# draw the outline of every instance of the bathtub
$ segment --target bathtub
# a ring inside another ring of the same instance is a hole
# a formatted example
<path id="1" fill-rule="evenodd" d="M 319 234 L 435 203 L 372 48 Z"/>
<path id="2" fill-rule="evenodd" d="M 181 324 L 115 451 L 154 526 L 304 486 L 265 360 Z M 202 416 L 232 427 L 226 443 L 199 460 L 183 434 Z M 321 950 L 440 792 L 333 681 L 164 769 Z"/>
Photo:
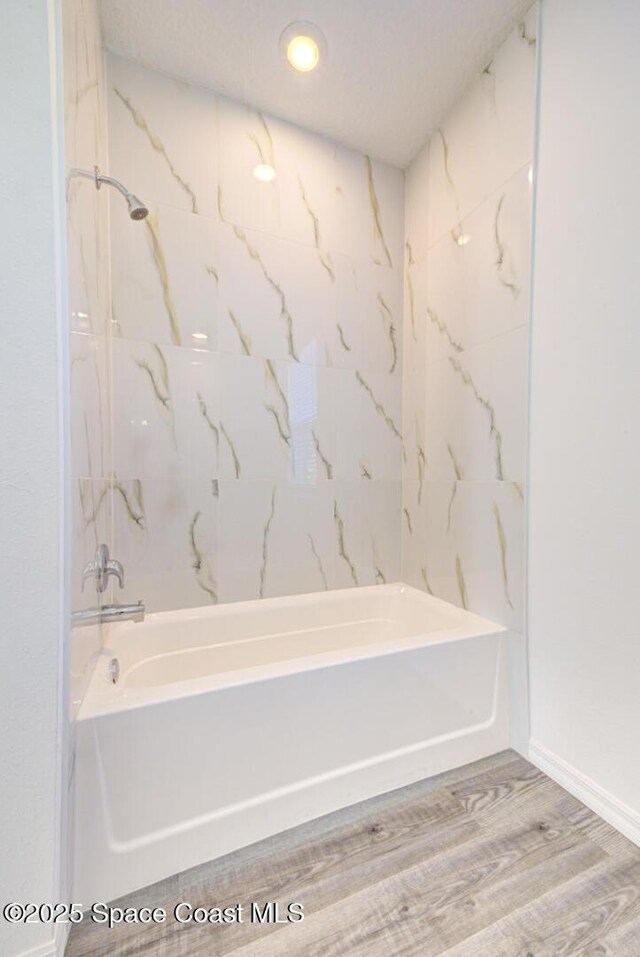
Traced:
<path id="1" fill-rule="evenodd" d="M 114 898 L 334 810 L 502 750 L 509 744 L 506 630 L 493 623 L 405 585 L 396 584 L 153 614 L 142 624 L 124 623 L 111 626 L 77 721 L 76 758 L 75 900 L 86 904 Z"/>

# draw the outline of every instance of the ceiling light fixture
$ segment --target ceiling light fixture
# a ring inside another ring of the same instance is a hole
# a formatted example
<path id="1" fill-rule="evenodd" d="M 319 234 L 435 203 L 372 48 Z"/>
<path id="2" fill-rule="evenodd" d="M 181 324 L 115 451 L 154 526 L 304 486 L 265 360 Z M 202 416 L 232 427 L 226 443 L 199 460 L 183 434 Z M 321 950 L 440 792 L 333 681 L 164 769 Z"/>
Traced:
<path id="1" fill-rule="evenodd" d="M 319 49 L 312 37 L 301 35 L 293 38 L 289 43 L 287 47 L 287 58 L 292 67 L 301 72 L 309 72 L 315 68 L 319 61 Z"/>
<path id="2" fill-rule="evenodd" d="M 299 21 L 290 24 L 283 32 L 280 39 L 280 45 L 281 51 L 291 67 L 300 73 L 309 73 L 316 69 L 326 53 L 326 44 L 319 28 L 310 22 Z"/>
<path id="3" fill-rule="evenodd" d="M 259 163 L 253 170 L 253 176 L 259 181 L 265 183 L 269 183 L 274 181 L 277 174 L 275 168 L 269 164 Z"/>

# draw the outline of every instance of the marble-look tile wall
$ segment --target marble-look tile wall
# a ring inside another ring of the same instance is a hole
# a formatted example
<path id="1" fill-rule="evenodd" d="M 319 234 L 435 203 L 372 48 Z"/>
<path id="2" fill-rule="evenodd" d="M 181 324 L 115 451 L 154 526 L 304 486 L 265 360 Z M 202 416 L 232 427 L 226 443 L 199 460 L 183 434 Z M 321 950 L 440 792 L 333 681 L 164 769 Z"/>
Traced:
<path id="1" fill-rule="evenodd" d="M 65 157 L 67 173 L 67 241 L 71 395 L 70 399 L 72 538 L 71 605 L 73 610 L 94 606 L 101 600 L 91 580 L 81 587 L 81 572 L 85 563 L 93 558 L 98 542 L 109 542 L 109 482 L 111 466 L 108 372 L 109 281 L 108 200 L 105 190 L 97 191 L 91 181 L 69 175 L 74 168 L 107 168 L 104 60 L 97 0 L 65 0 L 62 6 L 65 115 Z M 72 630 L 70 640 L 70 682 L 72 718 L 82 698 L 101 643 L 101 628 L 95 626 Z"/>
<path id="2" fill-rule="evenodd" d="M 108 61 L 109 171 L 149 204 L 150 216 L 133 224 L 119 195 L 111 198 L 113 483 L 111 499 L 114 553 L 126 566 L 128 599 L 143 598 L 150 611 L 398 580 L 401 558 L 403 173 L 247 107 L 110 55 Z M 251 173 L 258 163 L 272 164 L 278 175 L 273 183 L 258 182 Z"/>
<path id="3" fill-rule="evenodd" d="M 531 218 L 531 168 L 533 154 L 537 7 L 533 8 L 506 41 L 431 138 L 408 172 L 406 195 L 405 345 L 403 364 L 403 407 L 405 465 L 403 479 L 403 580 L 522 632 L 523 617 L 524 516 Z"/>

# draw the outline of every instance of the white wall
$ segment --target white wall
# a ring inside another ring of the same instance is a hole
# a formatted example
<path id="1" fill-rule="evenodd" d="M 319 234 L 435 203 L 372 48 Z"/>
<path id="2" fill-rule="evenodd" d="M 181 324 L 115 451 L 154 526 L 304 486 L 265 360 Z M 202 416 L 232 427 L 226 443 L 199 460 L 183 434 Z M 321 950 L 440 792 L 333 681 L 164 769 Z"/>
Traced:
<path id="1" fill-rule="evenodd" d="M 55 5 L 44 0 L 4 0 L 0 36 L 0 129 L 0 263 L 0 449 L 0 598 L 2 634 L 0 640 L 0 765 L 1 769 L 0 901 L 51 901 L 61 893 L 57 880 L 60 819 L 58 800 L 61 767 L 59 733 L 63 693 L 60 655 L 64 604 L 61 515 L 63 508 L 60 335 L 56 253 L 59 237 L 57 172 L 52 169 L 52 153 L 57 156 L 57 119 L 52 105 L 51 14 Z M 0 952 L 7 957 L 46 943 L 52 936 L 51 926 L 36 924 L 25 927 L 0 921 Z"/>
<path id="2" fill-rule="evenodd" d="M 528 589 L 533 757 L 566 783 L 584 788 L 583 796 L 623 830 L 640 840 L 640 595 L 638 550 L 640 538 L 640 303 L 638 229 L 640 218 L 640 113 L 638 109 L 640 5 L 634 0 L 543 0 L 540 121 L 534 274 L 530 447 L 529 580 Z"/>

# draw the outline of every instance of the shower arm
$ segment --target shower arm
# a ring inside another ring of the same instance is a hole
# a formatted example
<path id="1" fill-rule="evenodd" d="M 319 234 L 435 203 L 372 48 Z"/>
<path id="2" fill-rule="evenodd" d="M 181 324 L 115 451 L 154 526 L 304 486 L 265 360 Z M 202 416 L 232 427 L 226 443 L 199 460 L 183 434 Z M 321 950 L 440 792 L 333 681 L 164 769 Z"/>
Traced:
<path id="1" fill-rule="evenodd" d="M 100 189 L 102 184 L 110 185 L 117 189 L 123 196 L 128 197 L 130 194 L 123 184 L 114 178 L 101 173 L 98 167 L 95 165 L 92 171 L 78 168 L 74 168 L 69 171 L 69 178 L 81 177 L 93 181 L 96 189 Z"/>

